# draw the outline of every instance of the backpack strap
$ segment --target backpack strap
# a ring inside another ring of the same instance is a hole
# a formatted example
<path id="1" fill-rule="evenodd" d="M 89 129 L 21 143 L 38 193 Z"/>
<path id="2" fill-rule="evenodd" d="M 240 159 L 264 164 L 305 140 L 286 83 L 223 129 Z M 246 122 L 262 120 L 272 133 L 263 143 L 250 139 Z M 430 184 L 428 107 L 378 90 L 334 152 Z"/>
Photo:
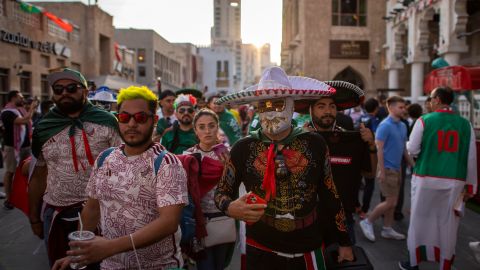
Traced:
<path id="1" fill-rule="evenodd" d="M 111 147 L 107 149 L 100 154 L 97 159 L 97 168 L 100 168 L 103 164 L 105 160 L 113 151 L 117 147 Z"/>
<path id="2" fill-rule="evenodd" d="M 180 144 L 179 131 L 180 127 L 179 126 L 178 120 L 176 120 L 173 124 L 172 126 L 173 138 L 172 142 L 169 149 L 168 150 L 172 153 L 174 153 L 176 149 L 177 149 Z"/>
<path id="3" fill-rule="evenodd" d="M 165 155 L 166 155 L 167 151 L 168 150 L 163 150 L 154 160 L 154 167 L 155 177 L 158 173 L 158 171 Z"/>

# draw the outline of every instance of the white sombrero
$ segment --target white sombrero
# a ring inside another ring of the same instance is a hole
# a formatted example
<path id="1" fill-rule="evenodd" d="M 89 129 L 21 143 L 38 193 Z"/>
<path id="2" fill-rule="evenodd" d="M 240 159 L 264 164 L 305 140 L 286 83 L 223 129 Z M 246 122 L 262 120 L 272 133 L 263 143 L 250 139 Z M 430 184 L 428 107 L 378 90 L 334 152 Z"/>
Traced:
<path id="1" fill-rule="evenodd" d="M 296 76 L 287 76 L 281 67 L 272 67 L 265 70 L 263 73 L 259 83 L 239 92 L 224 96 L 216 101 L 217 104 L 243 104 L 268 99 L 291 97 L 295 100 L 295 111 L 303 110 L 311 104 L 308 101 L 319 99 L 320 97 L 334 95 L 336 90 L 332 87 L 320 81 L 311 78 Z"/>
<path id="2" fill-rule="evenodd" d="M 105 102 L 116 103 L 117 101 L 112 93 L 105 91 L 101 91 L 96 93 L 95 94 L 90 100 L 95 101 L 100 101 Z"/>

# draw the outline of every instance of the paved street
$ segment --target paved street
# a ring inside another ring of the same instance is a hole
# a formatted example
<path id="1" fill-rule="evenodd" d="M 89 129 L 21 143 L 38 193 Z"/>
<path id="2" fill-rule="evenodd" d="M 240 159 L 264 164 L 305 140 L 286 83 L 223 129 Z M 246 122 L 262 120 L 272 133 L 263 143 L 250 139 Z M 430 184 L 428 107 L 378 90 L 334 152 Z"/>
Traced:
<path id="1" fill-rule="evenodd" d="M 0 270 L 45 270 L 49 268 L 45 249 L 42 241 L 37 238 L 32 234 L 27 218 L 18 210 L 7 211 L 2 207 L 0 207 Z M 397 264 L 398 260 L 407 258 L 406 241 L 385 240 L 380 237 L 381 222 L 377 222 L 376 227 L 377 242 L 373 243 L 368 242 L 363 236 L 357 225 L 357 238 L 358 244 L 364 248 L 368 256 L 377 270 L 394 270 L 398 269 Z M 476 263 L 467 244 L 471 241 L 480 240 L 480 230 L 477 228 L 480 223 L 480 215 L 473 212 L 467 209 L 466 217 L 461 221 L 459 238 L 457 244 L 455 266 L 457 270 L 471 270 L 480 269 L 480 265 Z M 407 233 L 408 222 L 407 218 L 396 225 L 396 229 L 403 233 Z M 422 264 L 421 270 L 434 270 L 438 269 L 437 265 L 432 263 Z M 239 269 L 239 259 L 237 255 L 228 269 L 233 270 Z M 378 190 L 375 191 L 373 206 L 378 202 Z M 406 191 L 406 202 L 409 202 L 409 193 Z M 408 214 L 408 204 L 404 208 L 404 212 Z M 0 169 L 0 176 L 3 176 L 3 171 Z M 410 190 L 407 183 L 406 190 Z"/>

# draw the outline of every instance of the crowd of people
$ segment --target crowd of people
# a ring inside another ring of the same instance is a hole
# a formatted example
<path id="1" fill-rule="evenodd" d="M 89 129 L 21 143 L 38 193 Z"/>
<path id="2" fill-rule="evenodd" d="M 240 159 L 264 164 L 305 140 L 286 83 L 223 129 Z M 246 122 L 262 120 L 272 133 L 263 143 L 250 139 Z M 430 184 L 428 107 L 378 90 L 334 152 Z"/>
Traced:
<path id="1" fill-rule="evenodd" d="M 399 269 L 417 269 L 420 261 L 435 261 L 445 270 L 453 266 L 459 219 L 463 212 L 463 202 L 475 195 L 477 179 L 475 136 L 471 124 L 452 110 L 453 92 L 447 87 L 436 88 L 424 105 L 411 104 L 398 96 L 365 99 L 364 91 L 351 83 L 340 81 L 320 81 L 310 78 L 286 75 L 282 69 L 274 67 L 265 70 L 258 84 L 234 94 L 208 96 L 194 89 L 176 91 L 162 90 L 158 97 L 146 87 L 131 86 L 115 93 L 104 86 L 92 92 L 82 73 L 67 68 L 49 75 L 48 80 L 52 90 L 52 101 L 25 100 L 19 91 L 9 91 L 8 101 L 0 115 L 3 130 L 4 208 L 20 208 L 28 215 L 33 234 L 45 240 L 51 269 L 67 269 L 85 266 L 89 269 L 225 269 L 230 262 L 236 242 L 240 243 L 243 269 L 327 269 L 332 264 L 351 263 L 362 254 L 356 245 L 355 225 L 359 226 L 364 237 L 374 243 L 376 239 L 374 224 L 383 217 L 381 237 L 396 240 L 406 239 L 410 258 L 399 258 Z M 408 236 L 394 230 L 395 221 L 403 219 L 403 195 L 407 171 L 412 173 L 412 200 Z M 23 198 L 24 207 L 19 207 L 22 196 L 11 187 L 16 171 L 28 180 L 28 193 Z M 70 240 L 74 231 L 89 231 L 95 233 L 95 238 Z M 371 202 L 376 182 L 383 200 L 375 206 Z M 329 261 L 324 250 L 330 247 L 336 249 L 338 256 Z M 480 251 L 479 243 L 471 243 L 472 250 Z"/>

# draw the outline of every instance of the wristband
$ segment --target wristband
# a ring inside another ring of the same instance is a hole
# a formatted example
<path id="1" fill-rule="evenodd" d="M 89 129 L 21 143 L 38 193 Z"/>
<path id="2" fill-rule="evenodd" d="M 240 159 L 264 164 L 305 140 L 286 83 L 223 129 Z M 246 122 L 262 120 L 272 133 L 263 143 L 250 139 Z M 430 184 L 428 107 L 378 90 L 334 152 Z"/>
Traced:
<path id="1" fill-rule="evenodd" d="M 33 225 L 41 223 L 44 223 L 41 221 L 31 222 L 30 220 L 30 224 Z"/>

